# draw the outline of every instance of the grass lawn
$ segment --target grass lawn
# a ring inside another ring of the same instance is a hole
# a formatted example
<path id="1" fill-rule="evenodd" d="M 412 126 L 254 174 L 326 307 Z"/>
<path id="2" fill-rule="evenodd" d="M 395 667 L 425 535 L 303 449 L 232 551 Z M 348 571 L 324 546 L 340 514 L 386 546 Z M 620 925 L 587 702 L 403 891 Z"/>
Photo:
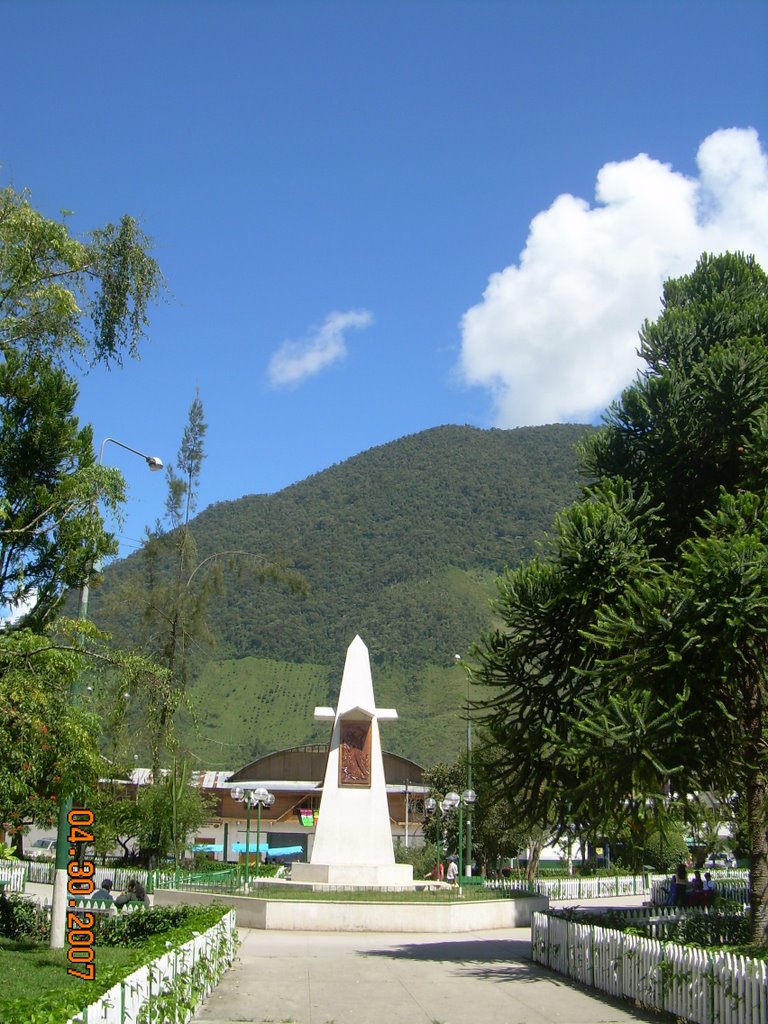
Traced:
<path id="1" fill-rule="evenodd" d="M 527 898 L 533 894 L 525 891 L 501 895 L 498 891 L 483 889 L 481 885 L 463 887 L 463 895 L 459 895 L 458 890 L 447 889 L 422 891 L 346 890 L 342 889 L 313 891 L 288 885 L 270 884 L 253 886 L 249 897 L 276 900 L 355 902 L 419 903 L 431 905 L 438 903 L 461 903 L 514 898 Z M 232 895 L 245 895 L 240 892 Z"/>
<path id="2" fill-rule="evenodd" d="M 0 938 L 0 977 L 2 981 L 2 1000 L 10 1000 L 68 990 L 75 990 L 89 996 L 83 1000 L 84 1004 L 98 997 L 105 988 L 99 981 L 99 968 L 121 964 L 128 961 L 136 953 L 135 949 L 115 947 L 95 947 L 96 978 L 92 983 L 67 974 L 68 962 L 66 949 L 52 949 L 39 943 L 21 942 Z"/>

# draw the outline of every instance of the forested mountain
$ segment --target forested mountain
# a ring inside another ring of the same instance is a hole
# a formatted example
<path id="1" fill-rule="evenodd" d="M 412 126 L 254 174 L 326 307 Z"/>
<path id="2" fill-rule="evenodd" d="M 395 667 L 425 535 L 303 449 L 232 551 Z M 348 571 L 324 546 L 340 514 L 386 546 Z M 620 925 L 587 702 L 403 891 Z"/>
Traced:
<path id="1" fill-rule="evenodd" d="M 385 747 L 424 763 L 457 755 L 464 727 L 458 710 L 467 693 L 463 674 L 452 668 L 454 653 L 462 653 L 492 621 L 489 604 L 497 574 L 531 556 L 550 527 L 555 513 L 575 497 L 582 483 L 572 445 L 589 428 L 572 424 L 507 430 L 442 426 L 374 448 L 280 491 L 209 506 L 192 524 L 200 561 L 218 552 L 236 551 L 281 557 L 307 579 L 307 593 L 299 596 L 280 584 L 260 584 L 245 557 L 236 555 L 222 575 L 223 590 L 210 604 L 210 623 L 216 646 L 198 657 L 190 693 L 200 731 L 187 722 L 187 741 L 208 765 L 235 766 L 255 755 L 280 746 L 324 738 L 313 722 L 314 704 L 335 704 L 346 647 L 358 633 L 370 650 L 378 704 L 398 707 L 400 722 L 386 729 Z M 125 599 L 126 591 L 140 589 L 145 570 L 140 552 L 108 569 L 103 587 L 92 597 L 93 619 L 123 643 L 141 643 L 141 601 Z"/>

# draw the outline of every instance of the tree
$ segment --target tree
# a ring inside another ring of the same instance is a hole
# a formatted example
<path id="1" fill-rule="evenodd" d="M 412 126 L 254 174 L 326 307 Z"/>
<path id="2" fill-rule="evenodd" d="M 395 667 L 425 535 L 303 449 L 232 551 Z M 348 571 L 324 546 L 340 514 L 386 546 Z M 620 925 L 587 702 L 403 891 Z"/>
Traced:
<path id="1" fill-rule="evenodd" d="M 147 310 L 162 283 L 156 261 L 148 254 L 149 242 L 132 217 L 124 216 L 118 225 L 107 224 L 80 241 L 71 235 L 65 222 L 47 219 L 31 206 L 28 193 L 7 188 L 0 190 L 0 351 L 5 359 L 11 350 L 37 355 L 43 353 L 59 363 L 77 357 L 119 366 L 125 353 L 135 357 L 148 322 Z"/>
<path id="2" fill-rule="evenodd" d="M 652 580 L 656 567 L 641 534 L 644 525 L 654 516 L 646 501 L 635 499 L 626 485 L 608 482 L 586 491 L 584 500 L 565 510 L 556 521 L 550 556 L 509 571 L 499 581 L 495 608 L 506 627 L 485 636 L 476 649 L 475 681 L 494 688 L 496 694 L 479 702 L 484 727 L 494 744 L 486 769 L 498 792 L 513 792 L 518 826 L 595 839 L 623 814 L 629 818 L 634 811 L 627 794 L 653 792 L 654 768 L 642 757 L 630 757 L 627 737 L 621 756 L 609 768 L 605 750 L 577 732 L 573 723 L 592 722 L 593 706 L 612 698 L 611 688 L 602 676 L 593 672 L 601 647 L 587 636 L 602 607 L 613 604 L 624 591 L 646 577 Z M 638 704 L 633 713 L 644 713 Z"/>
<path id="3" fill-rule="evenodd" d="M 202 401 L 198 391 L 190 407 L 177 458 L 178 474 L 172 464 L 166 468 L 167 489 L 165 522 L 158 521 L 154 529 L 148 531 L 142 554 L 145 572 L 141 597 L 126 600 L 143 601 L 143 617 L 138 629 L 144 636 L 144 648 L 166 672 L 151 683 L 146 693 L 147 718 L 153 775 L 158 779 L 165 749 L 177 752 L 173 728 L 175 715 L 182 705 L 195 662 L 214 641 L 208 627 L 207 611 L 210 595 L 223 588 L 222 569 L 249 572 L 260 582 L 275 581 L 286 583 L 292 591 L 304 592 L 307 586 L 300 574 L 256 553 L 241 549 L 216 551 L 200 559 L 190 520 L 197 506 L 201 469 L 205 457 L 204 440 L 207 429 Z"/>
<path id="4" fill-rule="evenodd" d="M 23 624 L 0 630 L 0 734 L 4 758 L 0 774 L 0 819 L 19 827 L 32 820 L 47 824 L 54 806 L 64 798 L 83 798 L 99 776 L 98 720 L 69 699 L 87 664 L 119 662 L 120 654 L 105 651 L 103 640 L 86 625 L 54 620 L 64 591 L 87 580 L 92 562 L 114 550 L 114 539 L 106 532 L 98 508 L 100 501 L 115 513 L 124 494 L 120 473 L 96 466 L 90 427 L 81 427 L 74 412 L 78 391 L 73 372 L 81 365 L 120 365 L 125 354 L 135 356 L 147 323 L 147 310 L 162 284 L 157 264 L 148 253 L 148 241 L 130 217 L 98 229 L 80 241 L 72 236 L 65 221 L 50 220 L 32 208 L 28 194 L 0 189 L 0 604 L 34 605 Z"/>
<path id="5" fill-rule="evenodd" d="M 0 604 L 33 605 L 32 621 L 42 624 L 51 616 L 66 590 L 80 585 L 93 562 L 115 552 L 116 546 L 93 513 L 97 494 L 114 514 L 123 498 L 123 479 L 114 471 L 95 466 L 91 427 L 81 427 L 74 413 L 77 391 L 76 382 L 44 355 L 25 355 L 11 349 L 0 364 Z"/>
<path id="6" fill-rule="evenodd" d="M 55 822 L 60 794 L 66 792 L 82 799 L 95 784 L 101 767 L 97 746 L 99 724 L 97 718 L 69 702 L 69 689 L 83 669 L 84 657 L 68 637 L 41 636 L 27 629 L 0 634 L 0 748 L 4 752 L 0 764 L 0 820 L 15 834 L 31 822 L 47 828 Z"/>
<path id="7" fill-rule="evenodd" d="M 171 854 L 177 868 L 185 853 L 187 837 L 211 819 L 213 798 L 191 783 L 189 765 L 174 759 L 170 770 L 162 772 L 150 785 L 140 786 L 135 799 L 126 789 L 125 783 L 119 778 L 101 786 L 89 801 L 95 817 L 93 828 L 96 851 L 99 855 L 107 855 L 119 844 L 125 859 L 140 860 L 147 866 L 155 865 Z"/>
<path id="8" fill-rule="evenodd" d="M 500 792 L 489 784 L 486 765 L 493 760 L 491 745 L 483 745 L 475 751 L 476 761 L 475 783 L 477 791 L 477 801 L 472 809 L 473 837 L 473 859 L 483 866 L 483 873 L 498 867 L 502 859 L 517 857 L 522 850 L 530 849 L 533 855 L 529 858 L 530 876 L 534 875 L 541 850 L 550 837 L 550 831 L 544 828 L 526 827 L 516 810 L 514 797 L 508 789 Z M 466 788 L 467 770 L 466 755 L 462 754 L 452 765 L 439 763 L 425 772 L 424 779 L 430 790 L 430 796 L 439 802 L 450 790 L 461 794 Z M 437 842 L 440 836 L 443 857 L 459 851 L 459 812 L 455 810 L 444 814 L 438 812 L 426 818 L 424 824 L 424 834 L 427 847 L 432 850 L 432 863 Z M 463 823 L 466 828 L 467 809 L 463 813 Z"/>
<path id="9" fill-rule="evenodd" d="M 71 698 L 81 689 L 98 690 L 101 675 L 117 677 L 121 690 L 138 686 L 146 673 L 156 674 L 157 668 L 140 657 L 117 651 L 91 624 L 60 619 L 42 632 L 24 628 L 0 631 L 0 748 L 4 751 L 0 766 L 0 821 L 17 835 L 32 823 L 49 828 L 55 820 L 61 795 L 66 795 L 79 802 L 88 800 L 105 768 L 98 746 L 103 720 L 89 700 Z"/>
<path id="10" fill-rule="evenodd" d="M 587 822 L 608 821 L 610 808 L 628 821 L 647 802 L 674 788 L 681 794 L 731 787 L 747 808 L 753 940 L 768 941 L 768 891 L 766 706 L 768 559 L 766 496 L 768 473 L 768 278 L 751 257 L 728 254 L 702 257 L 692 275 L 665 283 L 662 315 L 641 331 L 641 353 L 648 367 L 606 415 L 606 427 L 582 446 L 585 468 L 598 482 L 560 518 L 554 553 L 548 559 L 509 574 L 500 582 L 499 610 L 506 626 L 481 641 L 477 648 L 480 678 L 499 690 L 489 702 L 491 728 L 510 763 L 497 766 L 499 778 L 521 781 L 531 809 L 548 801 Z M 518 716 L 529 722 L 535 734 L 519 754 L 512 744 L 523 737 Z M 547 630 L 536 647 L 537 629 Z"/>
<path id="11" fill-rule="evenodd" d="M 147 602 L 145 606 L 144 625 L 149 631 L 149 648 L 157 659 L 167 670 L 167 686 L 150 686 L 148 703 L 153 775 L 158 776 L 163 748 L 171 736 L 173 719 L 187 686 L 190 668 L 190 647 L 210 640 L 206 619 L 206 609 L 212 581 L 205 573 L 201 574 L 196 588 L 189 585 L 199 567 L 196 545 L 188 522 L 196 507 L 201 469 L 204 458 L 204 438 L 207 430 L 202 401 L 198 391 L 191 405 L 177 456 L 178 467 L 182 475 L 178 475 L 170 463 L 166 469 L 167 485 L 166 510 L 167 530 L 159 521 L 153 531 L 148 531 L 147 542 L 143 551 L 147 572 Z M 169 557 L 176 564 L 170 579 L 163 576 L 161 563 Z"/>
<path id="12" fill-rule="evenodd" d="M 120 365 L 124 354 L 136 355 L 147 321 L 147 309 L 162 284 L 157 264 L 147 252 L 148 241 L 130 216 L 95 231 L 83 240 L 74 239 L 65 222 L 49 220 L 32 208 L 28 195 L 9 188 L 0 190 L 0 603 L 36 602 L 35 620 L 40 623 L 51 616 L 65 589 L 83 582 L 93 561 L 115 549 L 97 513 L 96 499 L 104 499 L 113 512 L 122 498 L 122 478 L 115 472 L 96 467 L 89 427 L 80 428 L 74 410 L 78 390 L 70 369 L 75 363 Z"/>
<path id="13" fill-rule="evenodd" d="M 184 851 L 188 835 L 206 823 L 211 816 L 211 802 L 202 791 L 189 783 L 189 768 L 185 762 L 178 762 L 174 758 L 171 770 L 160 780 L 140 789 L 137 805 L 138 828 L 137 835 L 142 859 L 149 865 L 158 862 L 170 853 L 177 868 Z"/>

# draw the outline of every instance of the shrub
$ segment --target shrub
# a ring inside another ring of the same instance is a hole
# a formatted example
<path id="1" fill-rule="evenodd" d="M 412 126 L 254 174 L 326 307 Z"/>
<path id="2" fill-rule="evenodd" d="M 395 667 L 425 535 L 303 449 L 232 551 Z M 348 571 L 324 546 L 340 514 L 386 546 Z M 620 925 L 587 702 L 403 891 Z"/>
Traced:
<path id="1" fill-rule="evenodd" d="M 29 939 L 42 942 L 48 941 L 50 934 L 50 923 L 47 913 L 34 902 L 29 899 L 16 894 L 2 894 L 0 898 L 0 935 L 15 940 L 24 940 Z"/>
<path id="2" fill-rule="evenodd" d="M 678 922 L 670 932 L 669 939 L 678 943 L 708 947 L 739 945 L 748 944 L 750 937 L 749 917 L 742 912 L 716 910 L 705 915 L 690 915 Z"/>
<path id="3" fill-rule="evenodd" d="M 435 849 L 433 844 L 421 846 L 413 846 L 406 848 L 403 844 L 398 842 L 395 846 L 394 852 L 396 863 L 411 864 L 413 868 L 414 879 L 426 878 L 435 867 Z"/>
<path id="4" fill-rule="evenodd" d="M 159 907 L 116 916 L 100 916 L 95 923 L 94 932 L 95 940 L 97 945 L 139 947 L 151 936 L 159 935 L 183 926 L 191 926 L 202 932 L 215 924 L 221 918 L 221 907 L 204 907 L 187 905 L 172 907 Z"/>

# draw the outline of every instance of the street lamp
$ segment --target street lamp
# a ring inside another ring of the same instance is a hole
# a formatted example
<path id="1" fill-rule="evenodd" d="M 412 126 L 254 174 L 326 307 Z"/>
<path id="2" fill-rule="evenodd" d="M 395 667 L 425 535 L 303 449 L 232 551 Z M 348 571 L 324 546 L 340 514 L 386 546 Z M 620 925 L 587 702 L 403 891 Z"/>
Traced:
<path id="1" fill-rule="evenodd" d="M 260 853 L 261 809 L 272 805 L 275 801 L 275 795 L 270 793 L 265 787 L 261 786 L 251 789 L 244 789 L 236 786 L 231 792 L 232 797 L 235 801 L 244 803 L 246 808 L 246 851 L 245 874 L 245 889 L 249 887 L 250 844 L 250 813 L 253 806 L 257 808 L 256 876 L 259 877 Z"/>
<path id="2" fill-rule="evenodd" d="M 471 813 L 472 807 L 477 799 L 477 795 L 474 790 L 468 788 L 462 792 L 459 803 L 459 877 L 465 875 L 470 878 L 472 874 L 471 849 Z M 463 858 L 463 812 L 465 805 L 467 808 L 467 859 L 465 864 Z"/>
<path id="3" fill-rule="evenodd" d="M 466 711 L 467 728 L 466 733 L 466 789 L 462 795 L 467 805 L 466 844 L 466 877 L 472 877 L 472 820 L 471 816 L 472 806 L 476 801 L 476 796 L 472 787 L 472 726 L 470 696 L 470 672 L 465 668 L 467 680 Z M 453 661 L 458 665 L 464 665 L 461 655 L 456 654 Z M 466 794 L 473 794 L 473 799 L 467 799 Z M 461 836 L 460 838 L 460 850 L 461 848 Z"/>
<path id="4" fill-rule="evenodd" d="M 163 462 L 161 458 L 148 455 L 114 438 L 108 437 L 101 442 L 98 465 L 102 467 L 105 447 L 109 442 L 144 459 L 151 472 L 157 472 L 163 469 Z M 85 621 L 88 616 L 90 577 L 93 570 L 92 566 L 87 577 L 81 586 L 80 591 L 78 609 L 78 619 Z"/>
<path id="5" fill-rule="evenodd" d="M 436 827 L 436 880 L 439 880 L 441 865 L 441 839 L 445 815 L 460 806 L 461 798 L 457 792 L 449 791 L 439 802 L 430 796 L 424 803 L 425 812 L 429 817 L 439 811 Z"/>
<path id="6" fill-rule="evenodd" d="M 68 836 L 70 829 L 69 817 L 73 808 L 73 801 L 71 795 L 61 795 L 57 832 L 56 856 L 51 913 L 51 933 L 50 944 L 51 948 L 63 948 L 65 942 L 67 907 L 67 893 L 69 853 L 70 848 Z M 163 461 L 158 457 L 148 455 L 118 440 L 108 437 L 101 443 L 98 465 L 102 466 L 105 446 L 112 443 L 144 459 L 152 472 L 163 469 Z M 93 571 L 92 565 L 81 586 L 78 605 L 78 620 L 87 620 L 90 578 Z M 74 700 L 76 692 L 74 686 L 70 689 L 69 700 Z"/>

